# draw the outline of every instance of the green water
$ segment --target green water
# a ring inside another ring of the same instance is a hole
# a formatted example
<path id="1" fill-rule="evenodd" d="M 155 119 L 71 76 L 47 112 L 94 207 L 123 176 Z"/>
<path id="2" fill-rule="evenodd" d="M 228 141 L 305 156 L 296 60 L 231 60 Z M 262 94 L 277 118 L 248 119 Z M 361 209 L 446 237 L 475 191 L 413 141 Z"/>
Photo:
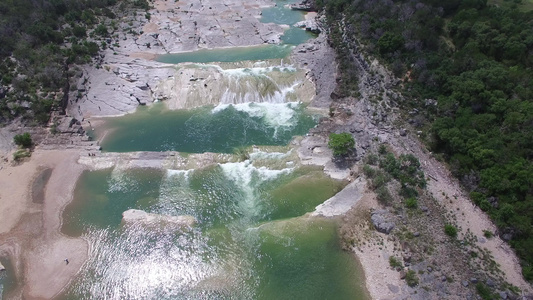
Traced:
<path id="1" fill-rule="evenodd" d="M 194 153 L 210 152 L 225 153 L 233 152 L 234 148 L 253 145 L 285 145 L 296 135 L 303 135 L 316 124 L 316 120 L 304 111 L 304 106 L 293 103 L 248 103 L 231 106 L 223 106 L 215 111 L 210 106 L 191 110 L 172 111 L 164 109 L 162 102 L 150 107 L 140 107 L 136 113 L 120 117 L 108 119 L 103 127 L 111 130 L 101 143 L 102 150 L 114 152 L 143 151 L 176 151 Z M 96 137 L 100 136 L 97 129 Z"/>
<path id="2" fill-rule="evenodd" d="M 359 269 L 352 254 L 342 251 L 338 238 L 336 220 L 307 216 L 309 212 L 342 189 L 345 184 L 325 176 L 321 169 L 299 166 L 293 160 L 294 153 L 262 152 L 254 149 L 247 161 L 212 165 L 192 170 L 141 169 L 87 171 L 82 174 L 74 192 L 74 199 L 63 212 L 62 232 L 73 237 L 82 237 L 90 243 L 89 259 L 59 299 L 341 299 L 368 299 Z M 223 69 L 228 81 L 221 81 L 221 103 L 236 103 L 188 110 L 170 111 L 161 103 L 139 108 L 134 114 L 107 119 L 90 134 L 95 138 L 105 137 L 101 144 L 104 151 L 124 152 L 135 151 L 175 151 L 193 153 L 213 152 L 226 153 L 251 145 L 287 145 L 295 135 L 305 135 L 316 123 L 316 118 L 308 114 L 287 92 L 297 85 L 298 78 L 287 81 L 285 77 L 249 68 L 245 69 Z M 286 57 L 295 46 L 313 36 L 299 28 L 289 28 L 282 37 L 283 44 L 199 51 L 161 56 L 157 60 L 169 63 L 190 62 L 231 62 Z M 261 21 L 291 25 L 303 19 L 303 14 L 284 7 L 292 1 L 277 1 L 277 7 L 264 9 Z M 129 209 L 138 209 L 160 216 L 160 221 L 150 223 L 122 221 L 122 213 Z M 195 226 L 185 228 L 164 218 L 181 215 L 193 216 L 197 222 Z M 276 93 L 266 98 L 261 91 L 264 86 L 275 87 Z M 225 101 L 234 94 L 241 97 L 239 101 Z M 230 84 L 242 90 L 230 90 Z"/>
<path id="3" fill-rule="evenodd" d="M 199 63 L 220 62 L 235 62 L 247 60 L 258 60 L 277 59 L 286 57 L 292 51 L 293 47 L 289 45 L 260 45 L 262 46 L 244 47 L 238 47 L 214 49 L 204 49 L 195 51 L 178 53 L 166 54 L 158 56 L 156 60 L 160 62 L 175 64 L 185 62 Z"/>
<path id="4" fill-rule="evenodd" d="M 315 218 L 300 217 L 341 189 L 343 184 L 333 180 L 312 168 L 293 168 L 271 169 L 254 165 L 254 160 L 212 166 L 204 169 L 185 171 L 138 169 L 123 171 L 109 170 L 86 172 L 82 175 L 75 191 L 75 200 L 65 209 L 63 232 L 72 236 L 84 236 L 93 246 L 88 263 L 62 299 L 314 299 L 365 299 L 361 283 L 357 283 L 357 267 L 350 254 L 340 250 L 335 221 Z M 121 212 L 131 208 L 164 215 L 193 215 L 199 223 L 190 230 L 181 230 L 168 224 L 147 225 L 139 223 L 121 224 Z"/>

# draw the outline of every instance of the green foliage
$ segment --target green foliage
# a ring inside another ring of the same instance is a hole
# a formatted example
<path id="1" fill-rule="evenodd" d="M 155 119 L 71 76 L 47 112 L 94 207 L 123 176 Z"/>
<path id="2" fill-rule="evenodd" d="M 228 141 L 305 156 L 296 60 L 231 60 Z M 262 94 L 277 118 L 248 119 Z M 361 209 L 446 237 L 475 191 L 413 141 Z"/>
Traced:
<path id="1" fill-rule="evenodd" d="M 399 35 L 389 32 L 385 32 L 379 39 L 377 43 L 379 50 L 382 54 L 393 52 L 400 49 L 402 46 L 403 48 L 404 39 Z"/>
<path id="2" fill-rule="evenodd" d="M 72 63 L 87 63 L 97 54 L 99 49 L 94 42 L 83 41 L 87 36 L 87 28 L 104 20 L 106 16 L 114 15 L 106 6 L 115 4 L 116 0 L 99 0 L 89 1 L 67 0 L 43 0 L 37 1 L 21 0 L 19 1 L 0 1 L 0 90 L 7 85 L 12 85 L 6 92 L 0 95 L 0 124 L 8 122 L 17 117 L 21 117 L 24 122 L 34 126 L 48 122 L 50 111 L 57 108 L 57 100 L 52 95 L 57 95 L 66 85 L 68 81 L 68 65 Z M 20 102 L 30 103 L 31 108 L 21 107 Z M 66 40 L 73 45 L 69 50 L 66 46 Z"/>
<path id="3" fill-rule="evenodd" d="M 391 194 L 386 186 L 380 186 L 380 187 L 376 189 L 376 196 L 379 203 L 383 205 L 389 205 L 391 204 L 393 199 Z"/>
<path id="4" fill-rule="evenodd" d="M 453 238 L 457 237 L 457 228 L 454 226 L 450 224 L 446 224 L 444 228 L 444 230 L 445 234 Z"/>
<path id="5" fill-rule="evenodd" d="M 530 274 L 533 264 L 533 234 L 533 127 L 531 123 L 533 116 L 533 12 L 521 10 L 527 6 L 507 1 L 494 0 L 492 5 L 483 0 L 464 1 L 458 0 L 446 1 L 424 0 L 383 2 L 344 0 L 324 0 L 316 2 L 318 6 L 324 8 L 331 34 L 331 43 L 339 55 L 340 89 L 339 94 L 350 95 L 357 91 L 357 84 L 347 84 L 356 75 L 353 58 L 350 54 L 362 44 L 371 53 L 390 66 L 394 73 L 404 79 L 406 101 L 400 104 L 406 110 L 423 107 L 415 117 L 431 129 L 431 149 L 448 161 L 452 171 L 470 190 L 474 202 L 491 216 L 500 228 L 511 228 L 514 233 L 511 243 L 522 260 L 525 274 Z M 402 187 L 403 196 L 412 195 L 415 186 Z M 390 164 L 391 175 L 397 179 L 397 164 Z M 437 99 L 437 105 L 427 105 L 425 99 Z"/>
<path id="6" fill-rule="evenodd" d="M 406 274 L 405 280 L 407 284 L 411 287 L 418 285 L 419 281 L 418 277 L 417 276 L 415 271 L 413 270 L 409 270 Z"/>
<path id="7" fill-rule="evenodd" d="M 14 143 L 19 146 L 24 148 L 28 148 L 32 146 L 33 142 L 31 136 L 28 132 L 26 132 L 22 134 L 18 134 L 14 136 Z"/>
<path id="8" fill-rule="evenodd" d="M 420 164 L 417 158 L 410 154 L 407 155 L 401 154 L 397 160 L 392 153 L 388 153 L 380 159 L 380 167 L 387 171 L 391 176 L 399 181 L 401 185 L 401 189 L 400 192 L 403 197 L 408 198 L 419 196 L 415 188 L 425 188 L 426 184 L 425 177 L 420 168 Z"/>
<path id="9" fill-rule="evenodd" d="M 488 238 L 489 239 L 493 237 L 494 235 L 491 231 L 487 230 L 483 230 L 483 233 L 484 237 Z"/>
<path id="10" fill-rule="evenodd" d="M 480 282 L 476 284 L 476 290 L 478 294 L 482 299 L 487 300 L 498 299 L 501 297 L 496 297 L 496 295 L 494 295 L 489 287 L 484 284 Z"/>
<path id="11" fill-rule="evenodd" d="M 134 6 L 138 8 L 145 9 L 143 10 L 148 10 L 150 9 L 150 5 L 149 5 L 148 1 L 144 0 L 135 0 L 133 3 Z"/>
<path id="12" fill-rule="evenodd" d="M 366 162 L 370 165 L 375 165 L 373 166 L 377 165 L 378 161 L 378 159 L 379 159 L 377 155 L 373 154 L 369 154 L 366 158 Z"/>
<path id="13" fill-rule="evenodd" d="M 418 207 L 418 203 L 416 198 L 412 197 L 405 200 L 405 205 L 407 208 L 414 209 Z"/>
<path id="14" fill-rule="evenodd" d="M 339 134 L 331 133 L 329 136 L 328 147 L 333 150 L 333 156 L 343 156 L 349 154 L 353 149 L 355 145 L 355 141 L 351 134 L 345 132 Z"/>
<path id="15" fill-rule="evenodd" d="M 400 261 L 398 260 L 399 259 L 393 256 L 390 256 L 389 259 L 389 263 L 392 268 L 401 267 L 402 267 L 402 265 Z"/>
<path id="16" fill-rule="evenodd" d="M 109 35 L 109 33 L 105 24 L 99 24 L 96 28 L 94 32 L 98 35 L 101 36 L 105 37 Z"/>

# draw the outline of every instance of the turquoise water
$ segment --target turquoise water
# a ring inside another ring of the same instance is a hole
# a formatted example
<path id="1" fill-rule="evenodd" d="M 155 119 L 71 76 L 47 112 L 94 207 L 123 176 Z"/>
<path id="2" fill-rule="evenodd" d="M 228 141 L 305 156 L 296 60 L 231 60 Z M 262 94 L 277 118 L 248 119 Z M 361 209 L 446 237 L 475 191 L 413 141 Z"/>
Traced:
<path id="1" fill-rule="evenodd" d="M 215 49 L 204 49 L 195 51 L 178 53 L 166 54 L 158 56 L 156 60 L 160 62 L 176 64 L 184 62 L 200 63 L 219 62 L 235 62 L 247 60 L 262 60 L 282 58 L 287 57 L 294 48 L 290 45 L 260 45 L 262 46 L 244 47 L 238 47 Z M 298 29 L 301 31 L 306 32 L 304 30 Z"/>
<path id="2" fill-rule="evenodd" d="M 84 236 L 93 245 L 90 257 L 81 274 L 62 299 L 317 299 L 366 299 L 361 283 L 356 282 L 357 268 L 352 256 L 339 248 L 335 221 L 315 218 L 300 217 L 340 190 L 344 184 L 327 178 L 321 171 L 310 168 L 291 168 L 273 169 L 255 166 L 253 161 L 213 165 L 204 169 L 187 171 L 139 169 L 123 171 L 104 170 L 83 173 L 75 192 L 75 199 L 65 210 L 63 232 L 72 236 Z M 127 224 L 121 223 L 121 213 L 131 207 L 162 215 L 193 215 L 199 223 L 189 230 L 180 229 L 165 222 L 150 225 L 139 223 Z"/>
<path id="3" fill-rule="evenodd" d="M 315 118 L 305 112 L 302 105 L 294 103 L 249 103 L 219 107 L 214 111 L 212 106 L 189 110 L 172 111 L 164 109 L 162 102 L 152 107 L 141 107 L 136 113 L 120 117 L 108 119 L 103 127 L 112 130 L 105 137 L 101 144 L 103 151 L 119 152 L 138 151 L 176 151 L 194 153 L 211 152 L 224 153 L 231 153 L 235 148 L 253 145 L 286 145 L 296 135 L 303 135 L 316 124 Z"/>

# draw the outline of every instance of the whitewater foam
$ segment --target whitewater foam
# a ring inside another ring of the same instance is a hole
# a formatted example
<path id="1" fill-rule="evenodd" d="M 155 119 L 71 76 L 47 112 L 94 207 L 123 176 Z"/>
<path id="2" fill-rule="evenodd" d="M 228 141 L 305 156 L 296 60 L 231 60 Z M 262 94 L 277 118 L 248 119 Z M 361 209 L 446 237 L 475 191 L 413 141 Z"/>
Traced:
<path id="1" fill-rule="evenodd" d="M 232 107 L 236 110 L 247 114 L 251 117 L 258 118 L 263 118 L 266 125 L 273 128 L 286 127 L 291 127 L 295 125 L 296 120 L 295 116 L 300 103 L 296 102 L 290 102 L 286 103 L 252 103 L 230 104 L 221 104 L 215 107 L 212 111 L 212 113 L 217 113 L 229 108 Z"/>

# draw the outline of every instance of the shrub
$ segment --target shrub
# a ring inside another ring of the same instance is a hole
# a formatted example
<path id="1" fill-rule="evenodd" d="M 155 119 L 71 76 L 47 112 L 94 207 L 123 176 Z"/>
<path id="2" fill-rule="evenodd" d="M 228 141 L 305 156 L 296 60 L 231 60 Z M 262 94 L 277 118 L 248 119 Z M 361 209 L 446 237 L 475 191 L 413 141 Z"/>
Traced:
<path id="1" fill-rule="evenodd" d="M 402 265 L 400 261 L 395 257 L 394 256 L 390 256 L 389 258 L 389 262 L 390 266 L 394 268 L 398 267 L 402 267 Z"/>
<path id="2" fill-rule="evenodd" d="M 340 156 L 347 155 L 353 149 L 355 145 L 355 141 L 351 134 L 345 132 L 340 134 L 330 133 L 329 138 L 328 147 L 333 150 L 334 156 Z"/>
<path id="3" fill-rule="evenodd" d="M 16 151 L 15 151 L 13 155 L 13 159 L 16 161 L 20 161 L 23 158 L 32 156 L 31 155 L 31 154 L 28 150 L 24 149 L 20 149 Z"/>
<path id="4" fill-rule="evenodd" d="M 411 287 L 418 285 L 419 281 L 415 271 L 411 270 L 409 270 L 406 274 L 405 280 L 407 284 Z"/>
<path id="5" fill-rule="evenodd" d="M 490 288 L 488 287 L 484 284 L 480 282 L 476 284 L 476 290 L 481 298 L 485 300 L 494 299 L 495 299 L 494 295 L 491 292 Z"/>
<path id="6" fill-rule="evenodd" d="M 370 165 L 377 165 L 378 161 L 378 156 L 374 154 L 369 154 L 366 159 L 367 163 Z"/>
<path id="7" fill-rule="evenodd" d="M 31 147 L 33 143 L 30 135 L 27 131 L 26 133 L 15 135 L 14 139 L 14 143 L 19 146 L 26 148 L 27 148 Z"/>
<path id="8" fill-rule="evenodd" d="M 363 172 L 367 178 L 374 178 L 376 175 L 377 171 L 368 165 L 364 165 L 363 168 Z"/>
<path id="9" fill-rule="evenodd" d="M 412 197 L 407 199 L 406 198 L 405 204 L 407 208 L 411 208 L 412 209 L 417 208 L 418 205 L 417 200 L 416 198 Z"/>
<path id="10" fill-rule="evenodd" d="M 380 186 L 376 191 L 376 196 L 378 201 L 383 205 L 387 205 L 391 203 L 393 199 L 389 191 L 386 186 Z"/>
<path id="11" fill-rule="evenodd" d="M 488 238 L 489 239 L 493 237 L 494 236 L 492 232 L 488 230 L 483 230 L 483 233 L 484 237 Z"/>
<path id="12" fill-rule="evenodd" d="M 447 235 L 454 238 L 457 237 L 457 228 L 454 226 L 450 224 L 446 224 L 444 228 L 444 230 L 446 234 Z"/>

